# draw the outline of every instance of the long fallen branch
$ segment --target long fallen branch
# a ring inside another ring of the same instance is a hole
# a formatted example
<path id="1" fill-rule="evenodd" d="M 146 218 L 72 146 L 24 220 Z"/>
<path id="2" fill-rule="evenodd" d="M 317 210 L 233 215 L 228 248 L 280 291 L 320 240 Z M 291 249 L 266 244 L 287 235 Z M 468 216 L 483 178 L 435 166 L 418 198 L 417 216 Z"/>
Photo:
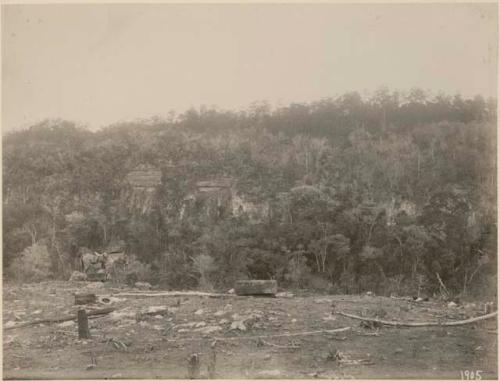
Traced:
<path id="1" fill-rule="evenodd" d="M 373 318 L 363 317 L 347 313 L 341 312 L 337 312 L 337 314 L 350 318 L 369 322 L 373 322 L 381 324 L 390 326 L 407 327 L 414 327 L 437 326 L 457 326 L 464 325 L 476 322 L 493 318 L 497 316 L 497 312 L 495 312 L 481 316 L 476 317 L 463 320 L 446 322 L 406 322 L 390 321 Z"/>
<path id="2" fill-rule="evenodd" d="M 209 292 L 193 292 L 187 291 L 185 292 L 162 292 L 152 293 L 130 292 L 126 292 L 114 293 L 113 296 L 124 297 L 183 297 L 187 296 L 206 297 L 216 298 L 233 297 L 237 296 L 233 294 L 207 293 Z"/>
<path id="3" fill-rule="evenodd" d="M 210 338 L 213 340 L 221 341 L 240 340 L 265 339 L 264 338 L 290 337 L 299 336 L 306 336 L 320 334 L 327 334 L 343 332 L 351 330 L 351 327 L 345 327 L 341 328 L 328 330 L 323 330 L 302 332 L 275 334 L 266 335 L 248 336 L 219 337 Z M 175 342 L 192 341 L 205 340 L 205 338 L 201 337 L 199 338 L 187 338 L 173 339 L 167 341 L 169 342 Z"/>
<path id="4" fill-rule="evenodd" d="M 265 341 L 261 339 L 262 344 L 273 347 L 281 349 L 299 349 L 300 347 L 301 346 L 293 345 L 281 345 L 275 344 Z"/>
<path id="5" fill-rule="evenodd" d="M 24 323 L 17 325 L 9 327 L 4 326 L 4 330 L 6 330 L 24 327 L 32 326 L 40 324 L 49 324 L 65 322 L 66 321 L 77 320 L 77 314 L 72 315 L 64 316 L 58 318 L 42 319 Z M 114 308 L 105 308 L 101 309 L 97 309 L 92 311 L 87 312 L 87 317 L 90 318 L 103 315 L 108 314 L 114 311 Z"/>

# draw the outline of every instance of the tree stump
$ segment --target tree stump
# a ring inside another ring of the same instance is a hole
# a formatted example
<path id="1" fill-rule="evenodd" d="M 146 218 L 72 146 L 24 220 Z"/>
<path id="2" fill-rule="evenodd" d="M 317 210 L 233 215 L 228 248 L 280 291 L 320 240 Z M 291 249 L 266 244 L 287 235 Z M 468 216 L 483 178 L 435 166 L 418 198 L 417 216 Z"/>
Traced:
<path id="1" fill-rule="evenodd" d="M 209 378 L 212 379 L 216 379 L 216 346 L 217 342 L 216 340 L 211 343 L 210 347 L 208 363 L 207 369 Z"/>
<path id="2" fill-rule="evenodd" d="M 90 334 L 88 326 L 88 319 L 86 311 L 84 309 L 80 309 L 77 316 L 78 320 L 78 329 L 79 339 L 86 339 L 90 338 Z"/>
<path id="3" fill-rule="evenodd" d="M 188 378 L 191 379 L 196 379 L 199 377 L 200 373 L 200 358 L 198 354 L 194 353 L 189 356 L 188 361 L 187 370 L 188 368 Z"/>
<path id="4" fill-rule="evenodd" d="M 96 295 L 92 293 L 75 293 L 75 305 L 84 305 L 94 303 L 96 302 Z"/>
<path id="5" fill-rule="evenodd" d="M 277 292 L 277 284 L 276 280 L 241 280 L 236 282 L 235 288 L 235 293 L 238 295 L 255 295 L 274 296 Z"/>

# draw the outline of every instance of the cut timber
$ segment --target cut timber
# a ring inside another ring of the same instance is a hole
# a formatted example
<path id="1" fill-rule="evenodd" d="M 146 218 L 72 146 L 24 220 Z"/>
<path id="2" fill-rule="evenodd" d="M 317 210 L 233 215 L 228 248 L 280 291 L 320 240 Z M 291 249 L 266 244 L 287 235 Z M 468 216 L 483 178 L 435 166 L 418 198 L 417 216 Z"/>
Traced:
<path id="1" fill-rule="evenodd" d="M 70 315 L 52 319 L 42 319 L 30 322 L 24 323 L 14 326 L 6 328 L 4 326 L 4 330 L 6 330 L 24 327 L 33 326 L 39 324 L 48 324 L 57 323 L 74 320 L 77 320 L 77 315 Z M 87 312 L 87 318 L 95 317 L 111 313 L 116 309 L 112 308 L 102 308 L 104 309 L 99 309 Z"/>
<path id="2" fill-rule="evenodd" d="M 274 280 L 242 280 L 236 282 L 235 289 L 235 293 L 240 296 L 251 295 L 261 295 L 274 296 L 277 292 L 277 282 Z"/>
<path id="3" fill-rule="evenodd" d="M 75 293 L 75 305 L 82 305 L 91 304 L 96 302 L 96 295 L 92 293 Z"/>
<path id="4" fill-rule="evenodd" d="M 415 327 L 438 326 L 457 326 L 464 325 L 476 322 L 493 318 L 497 316 L 497 312 L 492 313 L 481 316 L 463 320 L 447 322 L 405 322 L 389 321 L 373 318 L 363 317 L 355 315 L 342 312 L 337 312 L 342 316 L 363 321 L 380 323 L 381 324 L 390 326 L 409 327 Z"/>

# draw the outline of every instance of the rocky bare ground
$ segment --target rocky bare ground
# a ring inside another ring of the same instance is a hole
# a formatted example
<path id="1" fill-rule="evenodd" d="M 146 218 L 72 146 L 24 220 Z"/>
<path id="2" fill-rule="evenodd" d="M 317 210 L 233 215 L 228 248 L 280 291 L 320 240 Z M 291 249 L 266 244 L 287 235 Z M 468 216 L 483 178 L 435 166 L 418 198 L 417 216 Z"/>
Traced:
<path id="1" fill-rule="evenodd" d="M 123 292 L 139 292 L 128 288 L 116 288 L 100 283 L 70 282 L 48 282 L 38 284 L 4 285 L 3 296 L 4 357 L 3 361 L 4 379 L 46 378 L 50 379 L 143 378 L 186 378 L 188 374 L 188 359 L 193 353 L 199 356 L 199 377 L 208 378 L 215 350 L 215 377 L 220 378 L 419 378 L 460 379 L 462 372 L 480 370 L 482 379 L 497 379 L 497 319 L 456 327 L 404 328 L 372 325 L 336 314 L 341 311 L 362 316 L 409 322 L 460 320 L 484 314 L 484 303 L 471 302 L 453 306 L 437 301 L 414 302 L 410 299 L 375 296 L 322 296 L 303 293 L 272 298 L 226 296 L 218 298 L 192 296 L 166 297 L 123 296 Z M 88 311 L 111 306 L 115 311 L 106 315 L 90 319 L 91 339 L 79 341 L 76 321 L 18 327 L 22 323 L 74 314 L 79 310 L 74 304 L 74 292 L 93 292 L 98 296 L 97 303 L 85 307 Z M 338 332 L 327 331 L 348 328 Z"/>

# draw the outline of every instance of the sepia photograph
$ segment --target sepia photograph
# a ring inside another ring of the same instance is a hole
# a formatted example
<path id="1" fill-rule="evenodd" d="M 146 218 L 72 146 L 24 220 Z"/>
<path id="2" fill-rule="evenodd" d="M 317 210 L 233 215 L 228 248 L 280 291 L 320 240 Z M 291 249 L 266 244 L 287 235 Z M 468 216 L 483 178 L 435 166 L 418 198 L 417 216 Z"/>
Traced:
<path id="1" fill-rule="evenodd" d="M 1 7 L 2 257 L 3 380 L 205 379 L 347 379 L 498 380 L 497 251 L 497 148 L 498 2 L 288 3 L 79 3 L 25 4 L 3 1 Z"/>

